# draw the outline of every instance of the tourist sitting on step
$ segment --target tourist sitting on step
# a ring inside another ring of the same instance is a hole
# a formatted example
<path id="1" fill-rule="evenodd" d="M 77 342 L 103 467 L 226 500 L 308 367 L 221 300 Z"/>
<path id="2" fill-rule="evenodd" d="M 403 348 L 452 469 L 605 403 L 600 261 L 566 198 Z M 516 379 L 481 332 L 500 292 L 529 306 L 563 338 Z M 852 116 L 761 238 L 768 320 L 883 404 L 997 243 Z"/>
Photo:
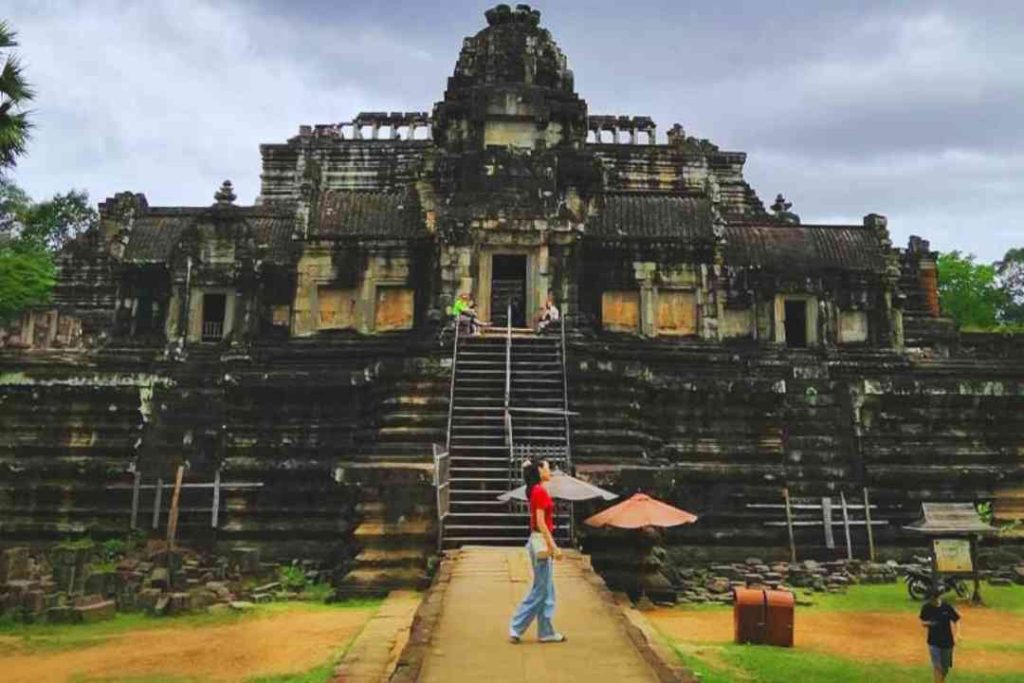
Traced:
<path id="1" fill-rule="evenodd" d="M 463 292 L 459 294 L 455 303 L 452 307 L 452 312 L 458 324 L 464 328 L 471 335 L 479 334 L 479 328 L 491 324 L 479 320 L 475 307 L 475 303 L 468 293 Z"/>
<path id="2" fill-rule="evenodd" d="M 550 324 L 560 321 L 560 312 L 555 304 L 553 295 L 549 292 L 546 303 L 537 316 L 537 321 L 536 326 L 538 332 L 543 332 Z"/>

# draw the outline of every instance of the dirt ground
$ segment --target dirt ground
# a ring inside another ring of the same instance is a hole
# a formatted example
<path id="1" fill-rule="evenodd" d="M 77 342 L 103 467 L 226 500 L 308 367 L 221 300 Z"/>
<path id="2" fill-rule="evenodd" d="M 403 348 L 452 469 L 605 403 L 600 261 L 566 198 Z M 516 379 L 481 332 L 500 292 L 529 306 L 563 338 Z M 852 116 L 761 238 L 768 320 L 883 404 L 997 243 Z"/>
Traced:
<path id="1" fill-rule="evenodd" d="M 302 672 L 322 664 L 341 652 L 372 614 L 372 610 L 308 610 L 298 607 L 286 612 L 251 616 L 234 623 L 149 629 L 119 633 L 98 645 L 63 651 L 10 652 L 11 642 L 4 642 L 0 650 L 0 678 L 6 683 L 30 683 L 106 680 L 159 676 L 207 681 L 243 681 L 250 677 Z"/>
<path id="2" fill-rule="evenodd" d="M 798 611 L 796 615 L 795 647 L 844 658 L 865 661 L 883 661 L 906 665 L 919 665 L 927 662 L 924 630 L 915 613 L 829 612 Z M 974 671 L 989 673 L 1004 673 L 1024 670 L 1024 651 L 1002 650 L 1000 646 L 1010 645 L 1019 646 L 1024 628 L 1024 616 L 983 608 L 960 606 L 959 610 L 962 616 L 962 640 L 956 651 L 957 666 Z M 647 618 L 665 634 L 683 642 L 717 644 L 733 642 L 733 618 L 731 610 L 679 610 L 665 609 L 646 613 Z"/>

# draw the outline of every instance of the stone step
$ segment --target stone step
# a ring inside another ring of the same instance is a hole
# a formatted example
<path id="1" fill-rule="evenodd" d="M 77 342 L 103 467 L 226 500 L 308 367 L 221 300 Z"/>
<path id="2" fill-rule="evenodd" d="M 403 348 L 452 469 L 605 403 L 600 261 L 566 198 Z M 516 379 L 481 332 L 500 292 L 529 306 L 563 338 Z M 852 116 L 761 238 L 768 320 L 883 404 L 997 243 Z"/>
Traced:
<path id="1" fill-rule="evenodd" d="M 354 560 L 357 569 L 396 567 L 404 567 L 421 568 L 425 566 L 428 552 L 421 549 L 400 548 L 390 549 L 371 548 L 360 551 Z"/>
<path id="2" fill-rule="evenodd" d="M 337 588 L 339 593 L 351 595 L 352 590 L 371 592 L 386 592 L 391 589 L 408 588 L 419 590 L 425 590 L 430 585 L 430 579 L 425 569 L 414 567 L 386 567 L 382 568 L 358 568 L 351 571 L 338 583 Z"/>

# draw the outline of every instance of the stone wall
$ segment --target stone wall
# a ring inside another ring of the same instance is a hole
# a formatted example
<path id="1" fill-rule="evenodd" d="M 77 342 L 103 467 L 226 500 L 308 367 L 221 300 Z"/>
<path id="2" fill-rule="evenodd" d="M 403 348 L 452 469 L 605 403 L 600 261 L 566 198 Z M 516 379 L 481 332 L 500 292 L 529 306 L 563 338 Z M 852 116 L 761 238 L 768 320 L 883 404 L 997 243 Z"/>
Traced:
<path id="1" fill-rule="evenodd" d="M 571 408 L 581 414 L 574 422 L 574 460 L 580 473 L 624 495 L 642 489 L 700 515 L 699 523 L 670 532 L 667 540 L 693 559 L 739 560 L 750 556 L 789 559 L 785 526 L 765 527 L 764 521 L 785 519 L 781 513 L 749 508 L 750 503 L 781 503 L 784 486 L 793 497 L 818 498 L 844 493 L 851 502 L 860 502 L 866 486 L 878 507 L 874 517 L 890 523 L 874 532 L 881 553 L 900 556 L 923 543 L 900 528 L 919 517 L 921 501 L 996 501 L 1019 490 L 1024 479 L 1024 363 L 1009 364 L 1002 360 L 920 358 L 879 350 L 790 351 L 692 343 L 683 345 L 607 335 L 571 345 L 569 371 Z M 822 527 L 797 529 L 800 556 L 825 559 L 845 553 L 842 527 L 836 527 L 837 549 L 826 551 Z M 613 563 L 620 537 L 600 533 L 589 540 L 589 548 Z M 866 558 L 866 535 L 862 526 L 854 532 L 855 555 Z M 581 505 L 579 518 L 592 510 Z"/>
<path id="2" fill-rule="evenodd" d="M 348 335 L 253 348 L 193 347 L 182 362 L 165 361 L 156 349 L 110 349 L 91 355 L 30 352 L 0 356 L 0 544 L 37 543 L 85 535 L 98 539 L 124 535 L 130 529 L 133 471 L 140 472 L 143 485 L 172 481 L 178 465 L 188 460 L 184 483 L 205 483 L 208 488 L 183 491 L 179 536 L 187 543 L 223 549 L 235 545 L 258 546 L 270 557 L 304 556 L 346 562 L 400 520 L 410 522 L 402 541 L 406 563 L 422 575 L 434 544 L 433 490 L 430 481 L 431 442 L 444 442 L 448 387 L 447 370 L 438 367 L 436 341 L 395 333 L 371 339 Z M 141 490 L 137 525 L 154 536 L 164 535 L 170 491 L 165 491 L 157 531 L 151 530 L 153 491 Z M 222 485 L 217 528 L 212 528 L 212 483 L 219 468 Z M 261 487 L 231 488 L 241 482 Z"/>

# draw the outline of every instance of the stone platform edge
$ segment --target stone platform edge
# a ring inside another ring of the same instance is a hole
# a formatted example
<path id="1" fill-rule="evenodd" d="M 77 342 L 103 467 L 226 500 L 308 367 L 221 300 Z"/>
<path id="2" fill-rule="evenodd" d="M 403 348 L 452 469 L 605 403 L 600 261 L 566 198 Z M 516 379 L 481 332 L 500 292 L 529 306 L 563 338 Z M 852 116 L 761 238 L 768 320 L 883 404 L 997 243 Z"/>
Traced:
<path id="1" fill-rule="evenodd" d="M 612 616 L 618 621 L 639 653 L 657 677 L 660 683 L 699 683 L 699 679 L 693 672 L 682 665 L 674 652 L 666 646 L 663 640 L 639 610 L 633 607 L 632 603 L 625 594 L 613 594 L 607 586 L 603 578 L 594 571 L 589 556 L 580 554 L 572 559 L 581 563 L 585 569 L 584 574 L 585 578 L 596 590 Z"/>

